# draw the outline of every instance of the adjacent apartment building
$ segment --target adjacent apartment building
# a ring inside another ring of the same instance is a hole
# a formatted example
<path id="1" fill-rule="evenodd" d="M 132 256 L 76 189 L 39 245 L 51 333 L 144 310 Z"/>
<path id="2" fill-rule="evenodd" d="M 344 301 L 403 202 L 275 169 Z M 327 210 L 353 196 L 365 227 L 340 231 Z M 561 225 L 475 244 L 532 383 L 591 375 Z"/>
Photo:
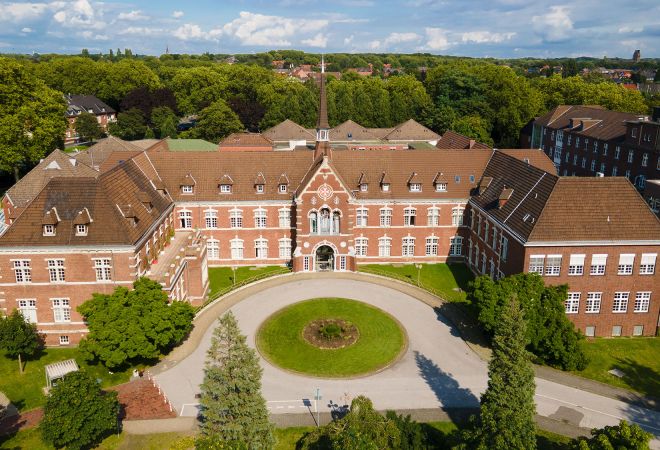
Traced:
<path id="1" fill-rule="evenodd" d="M 67 102 L 67 109 L 65 114 L 68 121 L 69 125 L 65 134 L 65 145 L 73 144 L 80 142 L 80 137 L 76 130 L 75 125 L 76 119 L 81 113 L 86 112 L 93 114 L 96 117 L 99 124 L 104 133 L 107 133 L 109 124 L 116 121 L 116 111 L 112 108 L 94 96 L 90 95 L 69 95 L 64 96 Z"/>

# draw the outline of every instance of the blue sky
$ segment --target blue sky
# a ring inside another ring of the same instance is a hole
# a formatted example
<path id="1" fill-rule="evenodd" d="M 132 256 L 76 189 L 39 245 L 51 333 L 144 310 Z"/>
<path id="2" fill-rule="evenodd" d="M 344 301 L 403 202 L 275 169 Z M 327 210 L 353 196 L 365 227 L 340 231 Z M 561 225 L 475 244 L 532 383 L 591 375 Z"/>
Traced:
<path id="1" fill-rule="evenodd" d="M 83 47 L 95 52 L 119 48 L 131 48 L 134 53 L 160 55 L 168 47 L 172 53 L 247 53 L 275 49 L 299 49 L 312 52 L 415 52 L 482 57 L 505 57 L 616 56 L 630 58 L 634 49 L 641 48 L 643 57 L 660 57 L 660 1 L 656 0 L 574 0 L 561 2 L 526 0 L 336 0 L 325 2 L 306 0 L 217 0 L 173 1 L 169 0 L 125 1 L 65 0 L 26 2 L 0 0 L 0 52 L 78 53 Z"/>

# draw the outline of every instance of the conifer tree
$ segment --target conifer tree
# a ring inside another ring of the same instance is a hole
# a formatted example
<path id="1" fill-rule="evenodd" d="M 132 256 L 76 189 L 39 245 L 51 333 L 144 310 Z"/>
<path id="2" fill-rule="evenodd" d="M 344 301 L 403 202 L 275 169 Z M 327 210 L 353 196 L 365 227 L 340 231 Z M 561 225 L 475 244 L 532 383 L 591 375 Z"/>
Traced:
<path id="1" fill-rule="evenodd" d="M 246 337 L 241 334 L 236 319 L 230 311 L 220 318 L 218 327 L 214 330 L 211 347 L 207 353 L 204 381 L 201 386 L 201 429 L 202 435 L 197 444 L 197 448 L 214 448 L 221 444 L 225 444 L 231 448 L 268 449 L 274 446 L 273 427 L 269 421 L 265 400 L 261 394 L 261 381 L 262 371 L 255 351 L 247 346 Z"/>
<path id="2" fill-rule="evenodd" d="M 493 354 L 489 366 L 489 378 L 488 387 L 482 396 L 480 417 L 474 430 L 468 433 L 470 448 L 497 450 L 528 450 L 536 448 L 536 441 L 534 417 L 535 413 L 534 395 L 535 391 L 534 373 L 525 345 L 525 331 L 526 325 L 520 305 L 514 296 L 504 310 L 493 341 Z"/>

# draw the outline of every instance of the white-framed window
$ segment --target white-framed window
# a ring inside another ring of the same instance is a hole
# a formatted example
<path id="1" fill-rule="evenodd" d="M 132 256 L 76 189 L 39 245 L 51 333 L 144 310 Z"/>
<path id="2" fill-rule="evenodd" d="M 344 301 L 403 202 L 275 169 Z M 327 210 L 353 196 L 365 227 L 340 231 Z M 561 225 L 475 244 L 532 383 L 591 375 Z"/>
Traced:
<path id="1" fill-rule="evenodd" d="M 254 210 L 254 224 L 255 228 L 266 228 L 267 222 L 267 212 L 264 208 L 259 208 Z"/>
<path id="2" fill-rule="evenodd" d="M 612 176 L 617 176 L 618 171 L 618 167 L 617 166 L 613 166 L 612 169 Z"/>
<path id="3" fill-rule="evenodd" d="M 192 185 L 185 185 L 181 186 L 181 193 L 184 194 L 193 194 L 193 192 L 194 190 Z"/>
<path id="4" fill-rule="evenodd" d="M 595 335 L 595 326 L 586 326 L 585 329 L 585 336 L 590 337 L 594 337 Z"/>
<path id="5" fill-rule="evenodd" d="M 98 259 L 94 259 L 94 265 L 96 276 L 97 281 L 112 281 L 112 273 L 111 258 L 100 258 Z"/>
<path id="6" fill-rule="evenodd" d="M 597 276 L 605 274 L 606 268 L 607 258 L 608 254 L 593 254 L 592 257 L 590 269 L 590 275 L 595 275 Z"/>
<path id="7" fill-rule="evenodd" d="M 366 183 L 361 183 L 359 186 L 360 192 L 367 192 L 368 190 L 368 184 Z"/>
<path id="8" fill-rule="evenodd" d="M 409 187 L 410 192 L 420 192 L 422 191 L 422 187 L 421 183 L 411 183 L 410 182 Z"/>
<path id="9" fill-rule="evenodd" d="M 607 156 L 608 150 L 608 143 L 604 143 L 603 150 L 603 156 Z"/>
<path id="10" fill-rule="evenodd" d="M 634 308 L 634 312 L 648 312 L 650 307 L 651 291 L 647 292 L 637 292 L 635 298 Z"/>
<path id="11" fill-rule="evenodd" d="M 596 161 L 594 160 L 591 161 L 590 169 L 591 171 L 595 171 L 595 169 Z"/>
<path id="12" fill-rule="evenodd" d="M 15 272 L 15 277 L 16 283 L 28 283 L 32 281 L 31 276 L 31 264 L 30 260 L 14 260 L 13 263 L 13 268 Z"/>
<path id="13" fill-rule="evenodd" d="M 606 170 L 606 166 L 605 163 L 601 163 L 600 166 L 600 172 L 603 174 L 605 174 Z"/>
<path id="14" fill-rule="evenodd" d="M 600 311 L 602 296 L 602 292 L 588 292 L 587 295 L 586 306 L 585 313 L 599 313 Z"/>
<path id="15" fill-rule="evenodd" d="M 586 157 L 583 157 L 581 163 L 581 167 L 584 168 L 586 167 L 586 161 L 587 161 Z"/>
<path id="16" fill-rule="evenodd" d="M 570 159 L 570 152 L 567 151 L 565 154 L 565 158 L 564 162 L 567 163 L 569 163 Z"/>
<path id="17" fill-rule="evenodd" d="M 594 146 L 593 150 L 595 154 L 596 153 L 598 152 L 599 145 L 597 140 L 595 140 L 594 142 Z"/>
<path id="18" fill-rule="evenodd" d="M 278 185 L 278 192 L 281 194 L 287 193 L 287 188 L 288 190 L 287 184 L 283 184 L 283 183 Z"/>
<path id="19" fill-rule="evenodd" d="M 230 215 L 230 227 L 233 228 L 242 228 L 243 224 L 243 214 L 242 210 L 238 209 L 233 209 L 229 211 Z"/>
<path id="20" fill-rule="evenodd" d="M 568 314 L 575 314 L 579 312 L 579 305 L 581 293 L 577 292 L 569 292 L 567 298 L 565 302 L 565 312 Z"/>
<path id="21" fill-rule="evenodd" d="M 497 236 L 498 234 L 497 229 L 495 225 L 493 225 L 492 232 L 491 248 L 494 250 L 496 250 L 497 246 Z"/>
<path id="22" fill-rule="evenodd" d="M 291 228 L 291 213 L 290 209 L 286 208 L 283 208 L 278 210 L 279 215 L 278 213 L 279 227 L 282 228 L 287 228 L 287 229 Z"/>
<path id="23" fill-rule="evenodd" d="M 452 210 L 452 225 L 455 226 L 461 226 L 463 225 L 464 215 L 464 208 L 460 207 L 454 207 Z"/>
<path id="24" fill-rule="evenodd" d="M 427 225 L 431 227 L 436 227 L 440 225 L 440 209 L 436 207 L 429 207 L 427 213 Z"/>
<path id="25" fill-rule="evenodd" d="M 244 245 L 243 240 L 239 239 L 232 239 L 230 242 L 231 258 L 234 260 L 239 260 L 243 259 L 244 255 Z"/>
<path id="26" fill-rule="evenodd" d="M 490 223 L 486 220 L 484 228 L 484 235 L 483 239 L 487 246 L 488 244 L 488 240 L 490 225 Z"/>
<path id="27" fill-rule="evenodd" d="M 569 262 L 568 274 L 574 276 L 583 275 L 584 269 L 584 263 L 586 255 L 582 254 L 571 254 Z"/>
<path id="28" fill-rule="evenodd" d="M 258 259 L 266 259 L 268 256 L 268 242 L 267 240 L 263 238 L 259 238 L 254 241 L 255 243 L 255 257 Z"/>
<path id="29" fill-rule="evenodd" d="M 219 241 L 215 239 L 211 239 L 207 240 L 207 253 L 208 259 L 215 260 L 219 259 L 220 258 L 220 254 Z"/>
<path id="30" fill-rule="evenodd" d="M 192 228 L 192 212 L 190 211 L 180 211 L 179 213 L 180 225 L 181 228 L 188 229 Z"/>
<path id="31" fill-rule="evenodd" d="M 304 256 L 303 259 L 303 271 L 309 271 L 310 269 L 310 256 Z"/>
<path id="32" fill-rule="evenodd" d="M 625 172 L 625 177 L 629 179 L 631 178 L 631 172 L 628 168 Z"/>
<path id="33" fill-rule="evenodd" d="M 59 338 L 59 345 L 69 345 L 70 343 L 70 339 L 68 335 L 60 335 Z"/>
<path id="34" fill-rule="evenodd" d="M 379 238 L 379 256 L 383 257 L 387 257 L 391 256 L 391 238 L 387 237 L 383 237 Z"/>
<path id="35" fill-rule="evenodd" d="M 290 259 L 292 254 L 292 243 L 291 239 L 287 238 L 282 238 L 280 239 L 279 240 L 279 258 L 284 259 Z"/>
<path id="36" fill-rule="evenodd" d="M 61 322 L 71 322 L 71 316 L 70 303 L 68 298 L 54 298 L 51 299 L 53 311 L 54 322 L 60 323 Z"/>
<path id="37" fill-rule="evenodd" d="M 657 254 L 653 253 L 654 254 L 642 254 L 641 259 L 639 273 L 642 275 L 650 275 L 654 274 Z"/>
<path id="38" fill-rule="evenodd" d="M 620 159 L 620 146 L 616 146 L 614 156 L 616 160 Z"/>
<path id="39" fill-rule="evenodd" d="M 385 192 L 389 192 L 390 190 L 390 184 L 388 183 L 382 183 L 381 186 L 382 191 Z"/>
<path id="40" fill-rule="evenodd" d="M 342 255 L 338 257 L 339 266 L 338 270 L 343 271 L 347 270 L 346 269 L 346 256 Z"/>
<path id="41" fill-rule="evenodd" d="M 544 267 L 545 255 L 532 255 L 530 256 L 528 272 L 531 273 L 537 273 L 542 275 L 544 272 Z"/>
<path id="42" fill-rule="evenodd" d="M 264 193 L 264 185 L 262 184 L 257 184 L 256 187 L 256 193 L 260 194 L 263 193 Z"/>
<path id="43" fill-rule="evenodd" d="M 437 256 L 438 254 L 438 237 L 432 236 L 426 238 L 425 253 L 426 256 Z"/>
<path id="44" fill-rule="evenodd" d="M 55 236 L 55 225 L 49 224 L 45 224 L 47 225 L 43 225 L 43 235 L 46 236 Z"/>
<path id="45" fill-rule="evenodd" d="M 86 236 L 88 233 L 88 228 L 86 224 L 77 224 L 76 227 L 76 233 L 75 231 L 76 236 Z"/>
<path id="46" fill-rule="evenodd" d="M 383 227 L 389 227 L 391 226 L 392 218 L 392 209 L 390 208 L 381 208 L 380 211 L 380 226 Z"/>
<path id="47" fill-rule="evenodd" d="M 358 256 L 367 256 L 368 246 L 368 239 L 366 238 L 361 237 L 355 239 L 355 255 Z"/>
<path id="48" fill-rule="evenodd" d="M 612 331 L 611 336 L 616 337 L 617 337 L 621 336 L 622 332 L 622 326 L 620 325 L 616 325 L 612 326 Z"/>
<path id="49" fill-rule="evenodd" d="M 47 262 L 50 282 L 65 282 L 65 272 L 64 259 L 48 259 Z"/>
<path id="50" fill-rule="evenodd" d="M 25 321 L 29 323 L 37 323 L 37 310 L 36 299 L 18 299 L 18 308 Z"/>
<path id="51" fill-rule="evenodd" d="M 368 209 L 366 208 L 358 208 L 356 211 L 356 226 L 359 227 L 366 227 L 368 223 Z"/>
<path id="52" fill-rule="evenodd" d="M 214 229 L 218 227 L 218 224 L 217 211 L 213 210 L 207 210 L 205 213 L 205 224 L 207 229 Z"/>
<path id="53" fill-rule="evenodd" d="M 436 183 L 436 192 L 446 192 L 447 190 L 447 183 Z"/>
<path id="54" fill-rule="evenodd" d="M 633 150 L 629 150 L 627 160 L 628 163 L 632 163 L 634 158 L 634 152 Z"/>
<path id="55" fill-rule="evenodd" d="M 619 257 L 618 271 L 618 275 L 630 275 L 633 273 L 633 269 L 635 254 L 621 254 Z"/>
<path id="56" fill-rule="evenodd" d="M 644 326 L 642 325 L 635 325 L 633 328 L 633 336 L 642 336 L 644 331 Z"/>
<path id="57" fill-rule="evenodd" d="M 578 159 L 578 154 L 576 154 L 578 153 L 574 154 L 573 161 L 573 165 L 577 165 Z"/>
<path id="58" fill-rule="evenodd" d="M 545 276 L 559 276 L 561 267 L 562 255 L 548 255 L 546 259 Z"/>
<path id="59" fill-rule="evenodd" d="M 506 261 L 508 256 L 508 238 L 502 236 L 501 241 L 500 253 L 500 257 L 502 261 Z"/>
<path id="60" fill-rule="evenodd" d="M 404 226 L 414 226 L 416 221 L 416 209 L 411 207 L 409 207 L 404 209 Z"/>
<path id="61" fill-rule="evenodd" d="M 627 307 L 629 298 L 629 292 L 615 292 L 614 296 L 612 312 L 617 313 L 624 313 L 627 311 Z"/>
<path id="62" fill-rule="evenodd" d="M 463 238 L 459 236 L 455 236 L 450 239 L 450 256 L 458 256 L 462 255 L 462 252 Z"/>
<path id="63" fill-rule="evenodd" d="M 414 256 L 415 248 L 415 238 L 411 237 L 404 237 L 402 240 L 402 256 Z"/>
<path id="64" fill-rule="evenodd" d="M 232 191 L 232 185 L 228 184 L 221 184 L 220 187 L 220 192 L 224 194 L 230 194 Z"/>

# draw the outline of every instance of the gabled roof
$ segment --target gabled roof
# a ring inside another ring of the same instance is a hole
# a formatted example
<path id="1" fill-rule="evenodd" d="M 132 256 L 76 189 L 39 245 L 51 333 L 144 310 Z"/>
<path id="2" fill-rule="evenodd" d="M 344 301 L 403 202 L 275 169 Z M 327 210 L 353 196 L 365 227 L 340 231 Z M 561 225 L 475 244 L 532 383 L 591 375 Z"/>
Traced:
<path id="1" fill-rule="evenodd" d="M 498 151 L 514 157 L 524 162 L 535 166 L 540 169 L 548 172 L 552 174 L 557 174 L 557 169 L 550 157 L 541 149 L 496 149 Z"/>
<path id="2" fill-rule="evenodd" d="M 535 124 L 557 130 L 572 130 L 572 132 L 591 138 L 604 140 L 619 139 L 624 139 L 626 132 L 626 121 L 639 119 L 639 114 L 626 113 L 608 110 L 598 106 L 568 105 L 560 105 L 535 120 Z"/>
<path id="3" fill-rule="evenodd" d="M 234 146 L 242 146 L 246 147 L 263 146 L 269 147 L 273 145 L 273 141 L 267 137 L 261 134 L 244 132 L 245 133 L 233 133 L 221 140 L 219 145 L 221 148 L 225 146 L 233 147 Z"/>
<path id="4" fill-rule="evenodd" d="M 116 113 L 114 109 L 94 96 L 90 95 L 69 95 L 65 96 L 68 105 L 66 115 L 70 117 L 76 116 L 82 112 L 89 112 L 96 115 Z"/>
<path id="5" fill-rule="evenodd" d="M 351 120 L 348 120 L 330 130 L 330 140 L 335 142 L 340 141 L 378 141 L 379 139 L 376 135 L 372 134 L 368 129 L 357 123 Z"/>
<path id="6" fill-rule="evenodd" d="M 315 134 L 311 132 L 294 122 L 288 119 L 287 119 L 282 122 L 266 130 L 262 134 L 263 136 L 273 141 L 305 140 L 309 140 L 311 141 L 315 139 Z"/>
<path id="7" fill-rule="evenodd" d="M 143 149 L 127 141 L 111 136 L 101 140 L 86 150 L 80 152 L 72 155 L 76 160 L 97 170 L 108 169 L 116 165 L 119 160 L 127 160 L 139 153 L 143 151 Z M 104 165 L 109 158 L 111 161 Z"/>
<path id="8" fill-rule="evenodd" d="M 490 147 L 486 145 L 468 137 L 450 130 L 447 130 L 437 142 L 436 147 L 442 149 L 490 149 Z"/>
<path id="9" fill-rule="evenodd" d="M 134 245 L 149 229 L 153 224 L 170 206 L 171 202 L 156 191 L 134 162 L 130 161 L 97 177 L 53 178 L 21 213 L 14 222 L 0 238 L 0 246 L 45 246 L 78 245 L 91 246 L 114 245 Z M 42 221 L 45 214 L 55 208 L 59 219 L 55 236 L 43 236 Z M 90 223 L 86 236 L 77 236 L 73 229 L 74 225 L 79 224 L 81 212 L 86 210 Z M 150 196 L 152 207 L 150 211 L 145 208 L 138 197 L 138 192 L 145 192 Z M 122 211 L 134 216 L 135 220 L 126 220 Z"/>
<path id="10" fill-rule="evenodd" d="M 94 177 L 99 174 L 90 167 L 80 163 L 70 155 L 56 149 L 47 156 L 35 167 L 8 190 L 6 194 L 9 198 L 15 207 L 21 208 L 27 205 L 43 188 L 47 184 L 49 180 L 55 177 Z"/>
<path id="11" fill-rule="evenodd" d="M 397 126 L 383 138 L 389 141 L 410 141 L 415 140 L 428 141 L 432 141 L 440 139 L 440 136 L 436 133 L 412 119 L 411 119 Z"/>

